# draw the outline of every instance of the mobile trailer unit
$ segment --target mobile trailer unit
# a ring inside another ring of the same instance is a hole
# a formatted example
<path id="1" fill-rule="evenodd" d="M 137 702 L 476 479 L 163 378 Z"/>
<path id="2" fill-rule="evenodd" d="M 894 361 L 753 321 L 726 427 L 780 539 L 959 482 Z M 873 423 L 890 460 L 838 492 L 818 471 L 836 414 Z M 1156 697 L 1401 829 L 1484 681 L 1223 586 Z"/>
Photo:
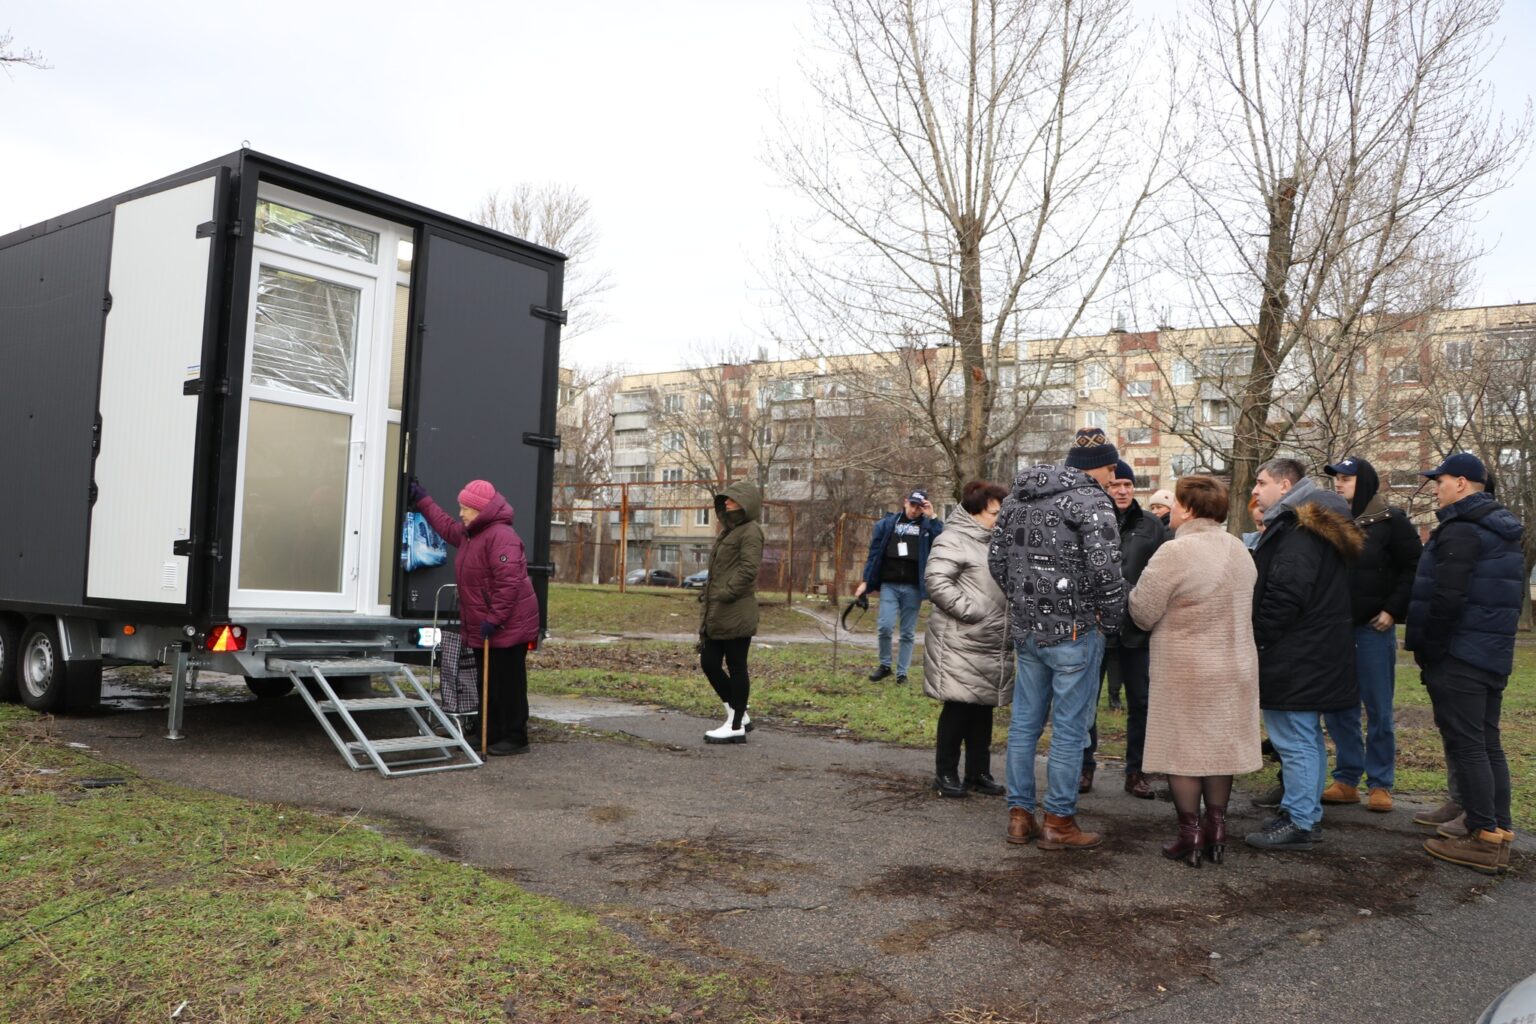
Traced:
<path id="1" fill-rule="evenodd" d="M 0 238 L 0 656 L 0 697 L 49 711 L 96 704 L 103 661 L 177 665 L 170 732 L 175 736 L 185 676 L 201 667 L 242 674 L 258 694 L 287 690 L 296 659 L 342 656 L 359 671 L 417 647 L 440 586 L 452 579 L 451 563 L 406 574 L 399 557 L 406 480 L 413 474 L 448 505 L 465 480 L 489 478 L 513 503 L 542 613 L 546 613 L 563 255 L 257 152 L 243 150 Z"/>

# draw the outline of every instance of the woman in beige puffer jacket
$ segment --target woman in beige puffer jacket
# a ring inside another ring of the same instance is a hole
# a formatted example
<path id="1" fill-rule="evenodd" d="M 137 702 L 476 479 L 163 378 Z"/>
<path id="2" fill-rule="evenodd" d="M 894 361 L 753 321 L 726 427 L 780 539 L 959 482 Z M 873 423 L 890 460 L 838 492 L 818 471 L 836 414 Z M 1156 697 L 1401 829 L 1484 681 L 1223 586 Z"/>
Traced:
<path id="1" fill-rule="evenodd" d="M 925 586 L 933 606 L 924 641 L 924 691 L 927 696 L 944 702 L 937 729 L 935 791 L 946 797 L 965 797 L 970 789 L 992 796 L 1006 792 L 990 773 L 993 708 L 1010 703 L 1016 674 L 1009 638 L 1007 600 L 988 570 L 988 546 L 1006 488 L 980 479 L 964 486 L 961 505 L 947 518 L 944 531 L 934 540 L 926 566 Z M 963 780 L 958 773 L 961 744 L 966 749 L 966 768 Z"/>

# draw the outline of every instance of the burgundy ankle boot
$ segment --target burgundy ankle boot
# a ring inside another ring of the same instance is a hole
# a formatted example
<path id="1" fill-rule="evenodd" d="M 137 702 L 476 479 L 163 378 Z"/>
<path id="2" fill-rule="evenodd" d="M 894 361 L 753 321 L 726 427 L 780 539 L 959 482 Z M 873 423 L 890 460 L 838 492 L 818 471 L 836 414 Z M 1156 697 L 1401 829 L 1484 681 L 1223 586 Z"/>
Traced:
<path id="1" fill-rule="evenodd" d="M 1203 833 L 1205 859 L 1215 864 L 1222 864 L 1224 855 L 1224 849 L 1227 841 L 1226 818 L 1227 806 L 1213 806 L 1207 805 Z"/>
<path id="2" fill-rule="evenodd" d="M 1200 817 L 1197 813 L 1178 813 L 1178 835 L 1176 839 L 1162 847 L 1163 854 L 1170 859 L 1183 860 L 1191 867 L 1200 868 L 1204 842 Z"/>

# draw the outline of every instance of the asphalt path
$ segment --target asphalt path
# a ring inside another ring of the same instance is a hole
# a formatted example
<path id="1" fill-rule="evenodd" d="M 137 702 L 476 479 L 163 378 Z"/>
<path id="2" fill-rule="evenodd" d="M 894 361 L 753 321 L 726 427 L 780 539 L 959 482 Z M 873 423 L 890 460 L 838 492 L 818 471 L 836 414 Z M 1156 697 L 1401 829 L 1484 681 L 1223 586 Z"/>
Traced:
<path id="1" fill-rule="evenodd" d="M 709 722 L 642 706 L 534 698 L 535 746 L 528 756 L 492 759 L 481 769 L 395 779 L 348 770 L 297 696 L 259 702 L 216 680 L 193 695 L 182 742 L 167 742 L 157 695 L 119 686 L 102 714 L 58 720 L 58 732 L 146 775 L 254 799 L 362 816 L 420 846 L 509 877 L 529 889 L 593 909 L 643 947 L 700 966 L 766 974 L 789 991 L 806 988 L 825 1000 L 815 1020 L 930 1021 L 966 1008 L 999 1021 L 1082 1022 L 1471 1022 L 1502 989 L 1536 970 L 1536 886 L 1528 879 L 1536 859 L 1522 839 L 1515 873 L 1497 880 L 1430 860 L 1419 847 L 1428 832 L 1412 825 L 1408 800 L 1387 816 L 1352 807 L 1328 809 L 1325 842 L 1313 853 L 1271 854 L 1235 847 L 1223 865 L 1194 870 L 1162 859 L 1157 846 L 1172 832 L 1172 805 L 1130 798 L 1113 762 L 1100 769 L 1098 789 L 1081 799 L 1081 822 L 1107 835 L 1097 851 L 1055 853 L 1004 844 L 1006 812 L 1002 798 L 937 799 L 930 793 L 931 753 L 843 739 L 760 720 L 746 745 L 716 747 L 701 742 Z M 1239 795 L 1232 810 L 1235 834 L 1258 826 L 1262 814 Z"/>

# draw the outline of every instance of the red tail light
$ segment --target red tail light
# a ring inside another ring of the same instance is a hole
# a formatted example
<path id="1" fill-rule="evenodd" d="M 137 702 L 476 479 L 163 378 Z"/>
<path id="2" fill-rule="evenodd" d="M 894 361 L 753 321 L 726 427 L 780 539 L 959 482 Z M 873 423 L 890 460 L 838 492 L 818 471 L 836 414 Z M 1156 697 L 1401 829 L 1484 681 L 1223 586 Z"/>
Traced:
<path id="1" fill-rule="evenodd" d="M 243 651 L 246 646 L 246 630 L 243 626 L 226 624 L 213 627 L 208 633 L 205 644 L 206 649 L 211 652 L 236 652 Z"/>

